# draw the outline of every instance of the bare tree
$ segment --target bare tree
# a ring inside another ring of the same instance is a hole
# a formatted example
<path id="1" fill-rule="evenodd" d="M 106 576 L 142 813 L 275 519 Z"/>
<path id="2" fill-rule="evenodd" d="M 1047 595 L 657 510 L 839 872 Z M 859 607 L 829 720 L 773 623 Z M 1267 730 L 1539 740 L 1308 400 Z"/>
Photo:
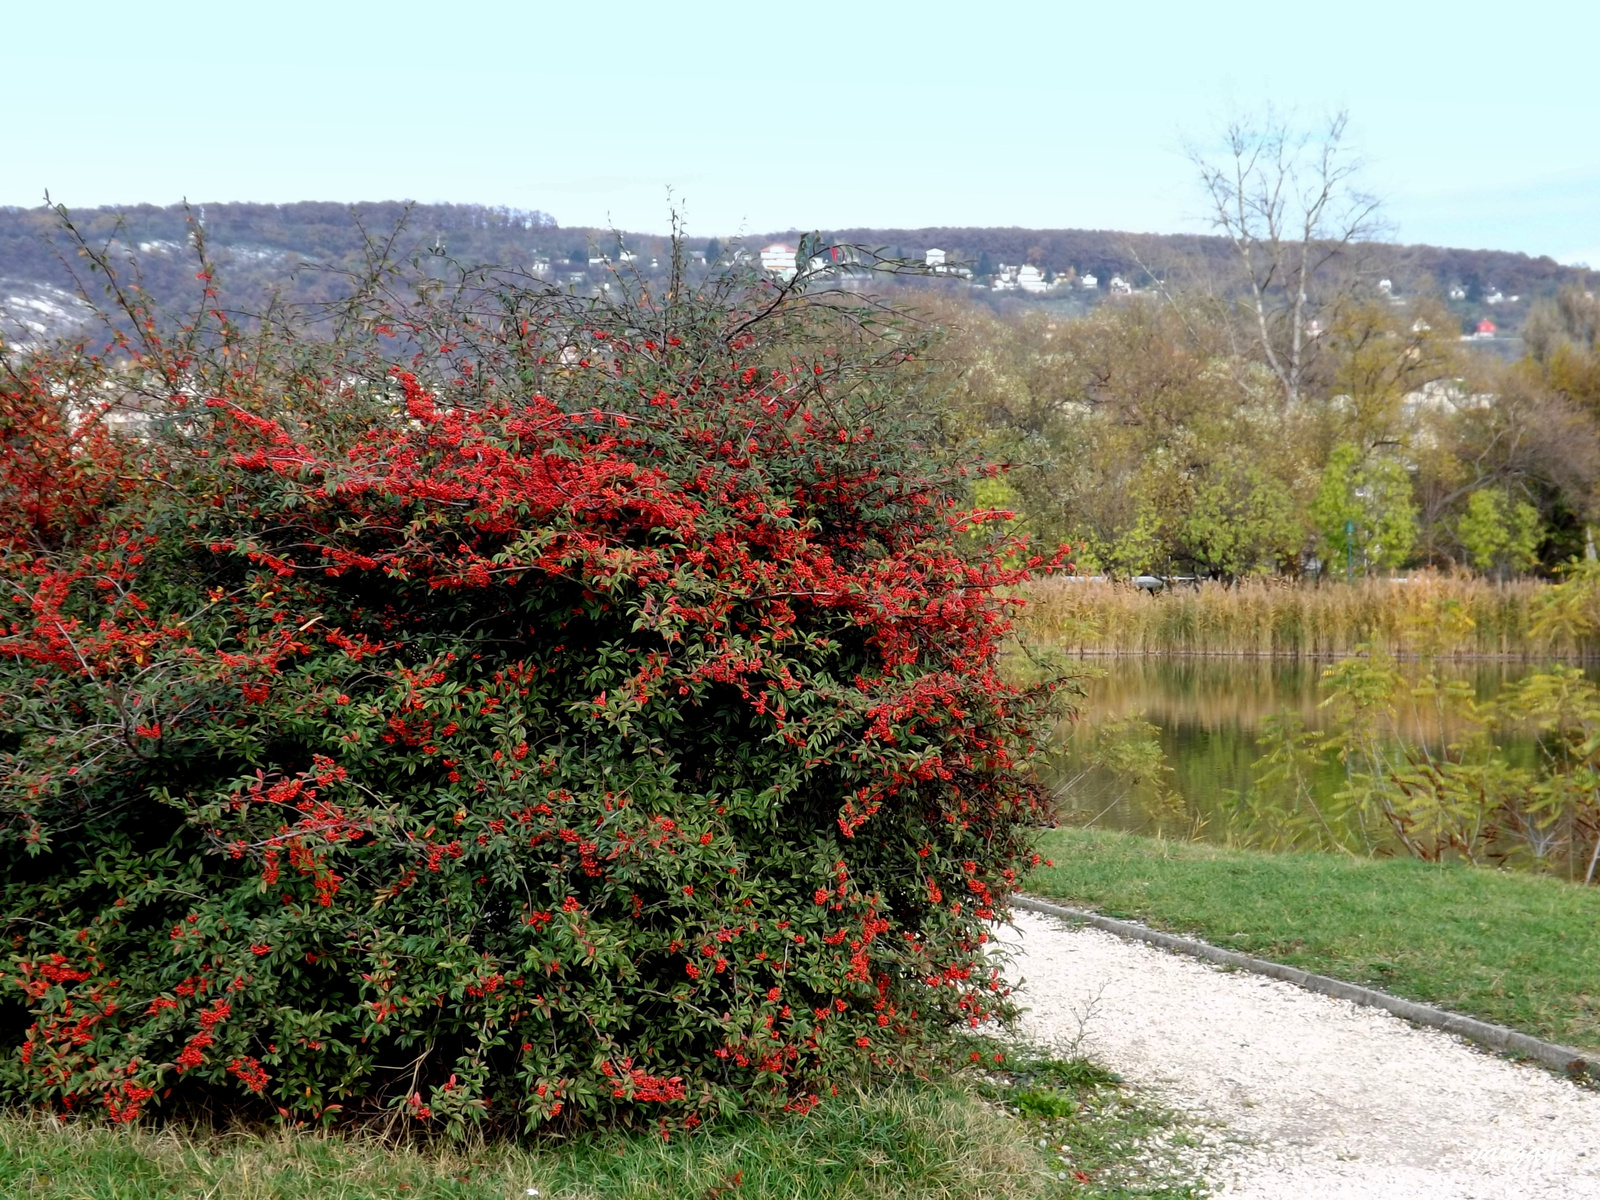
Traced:
<path id="1" fill-rule="evenodd" d="M 1300 400 L 1316 341 L 1324 325 L 1320 318 L 1330 312 L 1340 297 L 1319 286 L 1334 260 L 1349 259 L 1352 248 L 1375 239 L 1382 230 L 1378 201 L 1354 186 L 1360 166 L 1346 144 L 1348 114 L 1338 113 L 1318 132 L 1298 130 L 1269 111 L 1261 122 L 1237 120 L 1227 125 L 1221 151 L 1213 156 L 1192 145 L 1188 153 L 1199 172 L 1210 202 L 1212 223 L 1232 244 L 1243 274 L 1244 305 L 1263 356 L 1281 384 L 1286 404 Z M 1346 270 L 1342 280 L 1347 287 L 1354 275 Z"/>

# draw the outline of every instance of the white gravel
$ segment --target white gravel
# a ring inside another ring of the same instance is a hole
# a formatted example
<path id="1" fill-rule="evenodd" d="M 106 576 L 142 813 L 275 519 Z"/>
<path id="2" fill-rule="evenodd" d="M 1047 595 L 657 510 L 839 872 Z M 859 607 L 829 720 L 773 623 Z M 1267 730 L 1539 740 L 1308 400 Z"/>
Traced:
<path id="1" fill-rule="evenodd" d="M 1234 972 L 1053 918 L 1018 911 L 1015 929 L 1001 930 L 1000 939 L 1015 955 L 1010 976 L 1022 979 L 1023 1033 L 1041 1044 L 1080 1050 L 1169 1106 L 1218 1131 L 1226 1149 L 1210 1173 L 1218 1196 L 1247 1200 L 1569 1200 L 1600 1200 L 1600 1096 L 1538 1069 L 1491 1056 L 1450 1035 L 1417 1027 L 1382 1012 L 1247 973 Z"/>

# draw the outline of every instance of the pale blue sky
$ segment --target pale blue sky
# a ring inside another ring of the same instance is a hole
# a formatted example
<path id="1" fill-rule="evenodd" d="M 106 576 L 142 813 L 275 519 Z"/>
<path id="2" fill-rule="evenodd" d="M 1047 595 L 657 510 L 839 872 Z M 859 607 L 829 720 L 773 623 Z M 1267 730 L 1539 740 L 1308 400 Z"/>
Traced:
<path id="1" fill-rule="evenodd" d="M 0 58 L 11 103 L 0 153 L 0 203 L 36 204 L 45 188 L 68 205 L 175 201 L 417 198 L 546 209 L 564 224 L 663 230 L 669 184 L 684 205 L 692 235 L 849 226 L 1010 225 L 1168 231 L 1204 228 L 1202 204 L 1180 146 L 1269 101 L 1312 118 L 1343 108 L 1400 240 L 1521 250 L 1600 265 L 1600 6 L 1593 1 L 1258 3 L 1017 2 L 960 4 L 822 0 L 801 4 L 575 2 L 171 4 L 91 2 L 11 5 L 0 26 Z"/>

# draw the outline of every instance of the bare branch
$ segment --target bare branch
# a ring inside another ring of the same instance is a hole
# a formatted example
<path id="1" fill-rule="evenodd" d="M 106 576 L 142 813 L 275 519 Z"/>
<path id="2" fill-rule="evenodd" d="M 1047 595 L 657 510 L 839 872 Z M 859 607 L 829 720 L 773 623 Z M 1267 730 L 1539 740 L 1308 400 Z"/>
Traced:
<path id="1" fill-rule="evenodd" d="M 1226 127 L 1216 159 L 1191 145 L 1189 153 L 1211 208 L 1211 223 L 1232 245 L 1239 268 L 1235 304 L 1250 326 L 1258 351 L 1279 382 L 1286 405 L 1300 401 L 1316 351 L 1315 324 L 1320 316 L 1336 309 L 1353 281 L 1353 273 L 1337 271 L 1352 259 L 1352 247 L 1375 237 L 1381 228 L 1378 201 L 1353 187 L 1361 165 L 1346 148 L 1348 114 L 1337 112 L 1318 134 L 1299 131 L 1269 110 L 1260 121 L 1235 120 Z"/>

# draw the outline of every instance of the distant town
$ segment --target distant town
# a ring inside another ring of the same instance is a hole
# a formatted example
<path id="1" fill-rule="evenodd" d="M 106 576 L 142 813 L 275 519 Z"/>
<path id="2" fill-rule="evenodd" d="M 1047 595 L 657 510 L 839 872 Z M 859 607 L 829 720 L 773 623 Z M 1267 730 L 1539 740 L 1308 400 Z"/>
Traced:
<path id="1" fill-rule="evenodd" d="M 799 270 L 802 246 L 826 246 L 827 261 L 808 251 L 807 267 L 833 269 L 838 285 L 852 290 L 891 285 L 876 266 L 894 262 L 894 287 L 944 283 L 993 308 L 1036 306 L 1068 314 L 1229 274 L 1231 250 L 1224 238 L 1196 235 L 1159 235 L 1100 230 L 952 227 L 911 230 L 851 228 L 804 235 L 798 229 L 739 239 L 671 239 L 660 234 L 561 226 L 546 213 L 470 205 L 413 205 L 385 202 L 359 206 L 359 226 L 349 205 L 309 202 L 283 205 L 245 203 L 97 208 L 71 214 L 81 232 L 163 303 L 181 304 L 194 285 L 192 234 L 201 227 L 225 294 L 244 310 L 278 299 L 324 302 L 365 258 L 364 239 L 397 231 L 409 254 L 518 268 L 551 285 L 585 294 L 604 294 L 621 285 L 619 275 L 655 276 L 669 269 L 674 251 L 694 277 L 718 263 L 751 262 L 778 278 Z M 1520 253 L 1372 242 L 1361 247 L 1357 272 L 1368 294 L 1401 308 L 1426 298 L 1442 303 L 1463 337 L 1501 355 L 1514 355 L 1532 304 L 1564 287 L 1590 288 L 1587 270 Z M 70 256 L 58 253 L 59 215 L 45 208 L 0 208 L 0 320 L 13 339 L 29 342 L 83 328 L 90 318 Z M 1304 328 L 1314 338 L 1322 332 L 1313 317 Z"/>

